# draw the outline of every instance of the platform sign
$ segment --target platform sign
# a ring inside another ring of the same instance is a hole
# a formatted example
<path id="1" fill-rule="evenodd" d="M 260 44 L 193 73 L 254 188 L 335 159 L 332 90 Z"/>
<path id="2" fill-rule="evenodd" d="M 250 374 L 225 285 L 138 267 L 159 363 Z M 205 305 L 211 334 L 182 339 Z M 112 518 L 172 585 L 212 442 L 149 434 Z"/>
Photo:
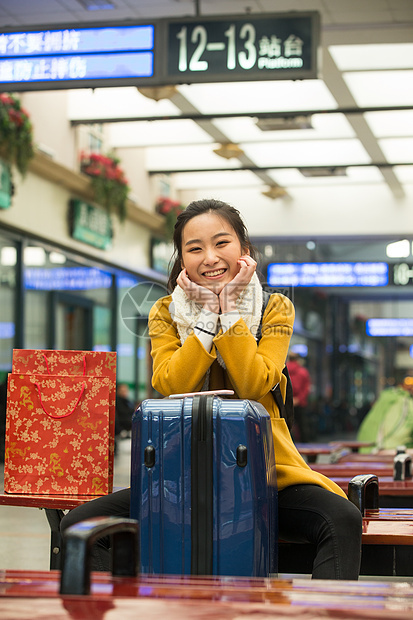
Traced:
<path id="1" fill-rule="evenodd" d="M 264 80 L 317 78 L 317 53 L 320 25 L 318 12 L 300 13 L 259 14 L 213 18 L 201 17 L 184 20 L 171 20 L 168 25 L 168 74 L 169 82 L 189 82 Z"/>
<path id="2" fill-rule="evenodd" d="M 72 199 L 69 208 L 70 208 L 71 234 L 72 238 L 98 248 L 106 250 L 111 248 L 113 233 L 111 221 L 109 214 L 104 210 L 77 199 Z"/>
<path id="3" fill-rule="evenodd" d="M 389 284 L 388 265 L 383 262 L 348 262 L 332 263 L 272 263 L 267 266 L 267 285 L 274 287 L 282 286 L 303 287 L 372 287 L 385 286 Z"/>
<path id="4" fill-rule="evenodd" d="M 73 27 L 24 31 L 0 31 L 0 90 L 32 90 L 128 84 L 135 84 L 137 80 L 148 80 L 154 76 L 155 64 L 154 38 L 155 32 L 155 24 L 142 24 L 130 26 L 92 27 L 85 28 Z"/>
<path id="5" fill-rule="evenodd" d="M 77 88 L 130 85 L 141 86 L 157 86 L 177 83 L 318 78 L 317 56 L 320 26 L 319 14 L 313 11 L 305 13 L 284 13 L 152 20 L 148 23 L 112 23 L 108 25 L 91 24 L 84 28 L 77 25 L 55 26 L 44 29 L 34 27 L 26 30 L 11 28 L 0 28 L 0 91 L 47 90 L 63 88 Z"/>
<path id="6" fill-rule="evenodd" d="M 413 319 L 409 318 L 374 318 L 366 320 L 366 334 L 375 337 L 413 337 Z"/>

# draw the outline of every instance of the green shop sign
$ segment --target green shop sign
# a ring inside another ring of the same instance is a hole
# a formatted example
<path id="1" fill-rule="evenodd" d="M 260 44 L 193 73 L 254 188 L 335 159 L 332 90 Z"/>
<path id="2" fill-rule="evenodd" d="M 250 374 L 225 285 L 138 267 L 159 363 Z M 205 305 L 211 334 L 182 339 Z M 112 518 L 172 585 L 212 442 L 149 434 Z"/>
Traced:
<path id="1" fill-rule="evenodd" d="M 11 206 L 12 186 L 10 170 L 8 165 L 0 159 L 0 209 L 6 209 Z"/>
<path id="2" fill-rule="evenodd" d="M 111 249 L 113 234 L 111 220 L 109 216 L 105 211 L 78 199 L 74 199 L 70 201 L 70 211 L 71 233 L 72 238 L 100 249 Z"/>

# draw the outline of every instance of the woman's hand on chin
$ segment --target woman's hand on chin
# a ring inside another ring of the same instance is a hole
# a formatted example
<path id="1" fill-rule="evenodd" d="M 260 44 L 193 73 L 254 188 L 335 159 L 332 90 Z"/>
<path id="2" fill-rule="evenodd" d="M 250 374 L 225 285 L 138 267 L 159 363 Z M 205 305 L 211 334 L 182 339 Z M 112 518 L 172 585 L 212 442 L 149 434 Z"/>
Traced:
<path id="1" fill-rule="evenodd" d="M 183 269 L 180 273 L 177 279 L 177 283 L 184 291 L 189 299 L 193 301 L 207 310 L 218 314 L 220 310 L 219 299 L 218 295 L 206 288 L 201 286 L 190 280 L 185 269 Z"/>
<path id="2" fill-rule="evenodd" d="M 236 301 L 242 292 L 249 283 L 256 270 L 257 262 L 248 255 L 243 255 L 237 260 L 240 267 L 238 274 L 228 284 L 227 283 L 219 294 L 219 300 L 221 312 L 225 313 L 237 310 Z"/>

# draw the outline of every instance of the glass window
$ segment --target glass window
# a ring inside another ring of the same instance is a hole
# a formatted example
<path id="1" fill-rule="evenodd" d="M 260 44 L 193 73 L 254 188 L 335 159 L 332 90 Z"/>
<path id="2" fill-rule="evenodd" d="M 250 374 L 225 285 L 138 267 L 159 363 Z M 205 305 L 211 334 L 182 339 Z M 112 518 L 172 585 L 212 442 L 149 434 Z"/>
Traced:
<path id="1" fill-rule="evenodd" d="M 16 327 L 15 325 L 16 303 L 16 274 L 17 252 L 16 244 L 4 237 L 0 236 L 0 306 L 1 310 L 0 327 L 0 379 L 3 379 L 5 375 L 11 368 L 13 347 Z"/>
<path id="2" fill-rule="evenodd" d="M 80 349 L 111 350 L 111 327 L 112 273 L 74 261 L 61 252 L 46 249 L 31 242 L 25 247 L 23 256 L 24 264 L 25 312 L 24 340 L 26 348 Z"/>
<path id="3" fill-rule="evenodd" d="M 156 300 L 167 293 L 165 287 L 151 282 L 146 282 L 127 274 L 122 274 L 117 277 L 119 308 L 118 316 L 117 353 L 117 372 L 118 382 L 128 383 L 134 398 L 138 402 L 153 395 L 151 384 L 151 366 L 150 343 L 147 326 L 149 311 Z"/>

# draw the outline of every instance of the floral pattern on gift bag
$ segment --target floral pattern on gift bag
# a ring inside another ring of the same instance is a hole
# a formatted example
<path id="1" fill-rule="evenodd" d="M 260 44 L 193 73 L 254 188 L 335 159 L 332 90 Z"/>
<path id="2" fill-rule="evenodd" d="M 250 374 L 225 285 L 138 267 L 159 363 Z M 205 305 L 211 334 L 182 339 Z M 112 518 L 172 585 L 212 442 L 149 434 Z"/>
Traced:
<path id="1" fill-rule="evenodd" d="M 115 419 L 116 393 L 116 352 L 78 351 L 67 350 L 13 349 L 12 373 L 64 375 L 77 376 L 81 375 L 101 377 L 108 377 L 110 381 L 109 404 L 109 473 L 110 491 L 112 490 L 113 478 L 114 455 Z"/>
<path id="2" fill-rule="evenodd" d="M 8 386 L 4 482 L 5 492 L 12 493 L 103 495 L 112 491 L 109 479 L 109 407 L 110 379 L 106 377 L 35 375 L 13 374 L 9 375 Z"/>

